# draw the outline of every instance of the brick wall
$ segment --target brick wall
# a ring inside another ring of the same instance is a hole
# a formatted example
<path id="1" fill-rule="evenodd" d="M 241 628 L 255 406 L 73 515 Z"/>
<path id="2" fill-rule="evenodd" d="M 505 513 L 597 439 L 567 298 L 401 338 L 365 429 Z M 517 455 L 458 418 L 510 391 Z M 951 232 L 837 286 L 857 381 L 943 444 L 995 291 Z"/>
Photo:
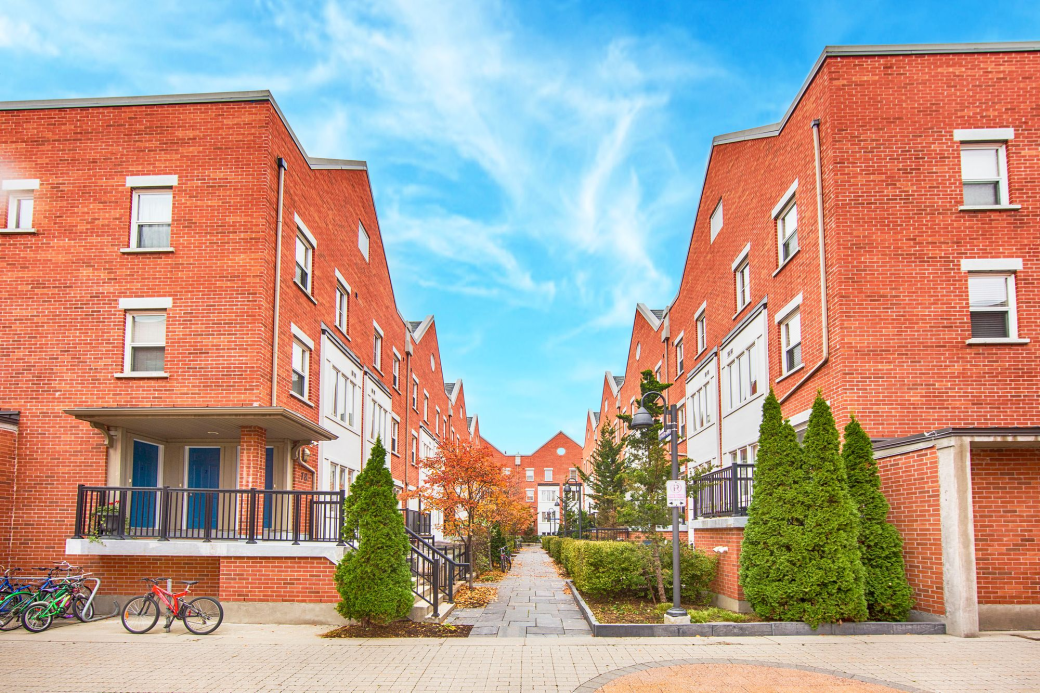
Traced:
<path id="1" fill-rule="evenodd" d="M 99 594 L 126 596 L 146 593 L 151 588 L 141 578 L 167 577 L 174 580 L 173 586 L 175 591 L 182 588 L 177 580 L 198 580 L 199 584 L 192 587 L 196 595 L 218 596 L 220 591 L 219 559 L 210 557 L 148 556 L 71 556 L 66 556 L 70 563 L 83 566 L 85 570 L 103 579 Z M 98 613 L 106 611 L 108 606 L 103 604 Z"/>
<path id="2" fill-rule="evenodd" d="M 334 580 L 335 564 L 324 558 L 234 558 L 220 558 L 220 599 L 229 601 L 272 602 L 334 603 L 339 601 L 339 595 L 335 588 Z"/>
<path id="3" fill-rule="evenodd" d="M 5 557 L 5 566 L 9 560 L 10 548 L 10 528 L 12 520 L 14 493 L 15 469 L 17 462 L 17 432 L 4 427 L 0 427 L 0 555 Z"/>
<path id="4" fill-rule="evenodd" d="M 980 604 L 1040 604 L 1040 481 L 1040 449 L 974 449 L 971 454 L 971 475 L 976 557 L 978 599 Z"/>
<path id="5" fill-rule="evenodd" d="M 907 576 L 913 591 L 914 609 L 933 614 L 944 614 L 942 543 L 940 521 L 937 455 L 934 447 L 922 450 L 877 460 L 883 491 L 890 504 L 889 520 L 901 534 L 904 544 L 903 553 Z"/>
<path id="6" fill-rule="evenodd" d="M 738 601 L 744 600 L 744 594 L 739 582 L 739 565 L 743 528 L 719 528 L 715 529 L 694 529 L 694 545 L 696 549 L 714 555 L 714 547 L 726 546 L 728 550 L 718 555 L 718 568 L 715 580 L 711 584 L 711 590 L 717 593 Z"/>

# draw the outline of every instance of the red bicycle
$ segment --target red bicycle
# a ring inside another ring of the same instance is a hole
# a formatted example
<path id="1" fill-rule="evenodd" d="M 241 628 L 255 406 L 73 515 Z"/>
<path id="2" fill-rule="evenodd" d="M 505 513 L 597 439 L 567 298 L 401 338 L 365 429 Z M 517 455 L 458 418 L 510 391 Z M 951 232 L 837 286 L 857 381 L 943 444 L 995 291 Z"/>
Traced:
<path id="1" fill-rule="evenodd" d="M 181 619 L 188 630 L 197 635 L 206 635 L 215 631 L 223 621 L 223 608 L 218 600 L 212 597 L 203 596 L 188 600 L 184 599 L 198 581 L 180 581 L 186 586 L 183 591 L 176 593 L 158 586 L 160 582 L 169 581 L 169 578 L 141 578 L 152 586 L 149 594 L 133 598 L 123 607 L 121 619 L 124 626 L 130 633 L 143 634 L 152 629 L 157 623 L 162 605 L 166 607 L 164 630 L 168 633 L 174 620 Z"/>

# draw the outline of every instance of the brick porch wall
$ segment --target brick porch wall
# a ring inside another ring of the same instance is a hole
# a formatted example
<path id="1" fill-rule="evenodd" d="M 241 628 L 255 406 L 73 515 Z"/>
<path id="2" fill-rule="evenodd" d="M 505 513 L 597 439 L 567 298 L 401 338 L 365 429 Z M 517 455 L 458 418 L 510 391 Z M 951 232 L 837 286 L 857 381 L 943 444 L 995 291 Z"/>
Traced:
<path id="1" fill-rule="evenodd" d="M 13 506 L 15 474 L 14 474 L 17 457 L 17 432 L 0 427 L 0 540 L 4 541 L 0 547 L 0 556 L 6 556 L 5 561 L 10 561 L 10 536 Z"/>
<path id="2" fill-rule="evenodd" d="M 728 548 L 726 552 L 719 554 L 718 568 L 715 580 L 711 584 L 710 589 L 718 594 L 740 601 L 745 599 L 743 591 L 739 584 L 739 564 L 743 532 L 743 528 L 718 528 L 714 529 L 694 529 L 694 545 L 696 549 L 712 554 L 715 547 L 724 546 Z"/>
<path id="3" fill-rule="evenodd" d="M 972 489 L 978 598 L 979 604 L 998 604 L 1033 605 L 1040 604 L 1040 476 L 1040 449 L 974 449 L 971 454 Z"/>
<path id="4" fill-rule="evenodd" d="M 220 599 L 227 601 L 333 603 L 340 601 L 334 582 L 335 564 L 324 558 L 242 558 L 220 558 Z"/>
<path id="5" fill-rule="evenodd" d="M 216 596 L 220 592 L 219 558 L 166 556 L 102 556 L 66 555 L 65 559 L 74 565 L 82 565 L 85 571 L 93 573 L 102 580 L 99 594 L 124 596 L 145 594 L 151 588 L 141 578 L 167 577 L 174 580 L 174 591 L 183 588 L 177 580 L 198 580 L 199 584 L 192 587 L 195 594 Z M 98 613 L 106 610 L 109 605 L 105 605 Z"/>
<path id="6" fill-rule="evenodd" d="M 927 449 L 877 460 L 882 483 L 882 490 L 890 505 L 889 520 L 901 534 L 904 544 L 903 554 L 907 577 L 913 590 L 915 610 L 941 615 L 945 613 L 943 577 L 942 541 L 940 523 L 939 488 L 936 449 Z"/>

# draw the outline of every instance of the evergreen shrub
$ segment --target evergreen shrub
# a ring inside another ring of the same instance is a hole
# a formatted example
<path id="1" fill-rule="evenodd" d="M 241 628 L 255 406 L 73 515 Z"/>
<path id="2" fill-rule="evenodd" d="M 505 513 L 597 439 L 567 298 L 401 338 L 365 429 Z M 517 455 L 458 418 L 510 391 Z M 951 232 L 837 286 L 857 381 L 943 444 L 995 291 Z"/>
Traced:
<path id="1" fill-rule="evenodd" d="M 700 551 L 686 544 L 680 544 L 680 588 L 682 600 L 687 603 L 696 604 L 707 603 L 710 583 L 714 580 L 717 572 L 718 560 L 717 556 Z M 663 567 L 666 590 L 667 595 L 672 595 L 672 572 L 671 561 L 667 560 L 667 565 Z M 672 557 L 672 545 L 669 541 L 662 549 L 662 556 Z"/>

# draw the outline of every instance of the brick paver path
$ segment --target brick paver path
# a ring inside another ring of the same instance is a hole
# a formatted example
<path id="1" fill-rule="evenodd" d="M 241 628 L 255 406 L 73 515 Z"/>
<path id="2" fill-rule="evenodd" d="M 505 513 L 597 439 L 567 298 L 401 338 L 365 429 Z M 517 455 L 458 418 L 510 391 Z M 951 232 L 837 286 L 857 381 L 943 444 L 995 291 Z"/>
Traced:
<path id="1" fill-rule="evenodd" d="M 564 592 L 565 581 L 558 575 L 550 558 L 540 547 L 525 547 L 513 560 L 513 567 L 508 576 L 498 583 L 498 599 L 483 609 L 459 609 L 448 618 L 451 623 L 474 625 L 469 637 L 542 637 L 591 636 L 591 631 L 581 615 L 571 595 Z"/>
<path id="2" fill-rule="evenodd" d="M 500 638 L 365 640 L 317 638 L 327 627 L 223 624 L 213 636 L 192 636 L 177 622 L 169 635 L 159 627 L 141 637 L 128 634 L 116 619 L 88 624 L 62 623 L 39 635 L 19 631 L 0 633 L 0 676 L 4 693 L 31 691 L 65 691 L 83 693 L 132 691 L 202 693 L 337 691 L 476 692 L 566 693 L 599 689 L 612 679 L 654 666 L 672 666 L 695 662 L 723 664 L 744 663 L 833 673 L 903 690 L 965 692 L 990 691 L 1004 693 L 1040 690 L 1040 642 L 1006 634 L 987 634 L 971 640 L 945 636 L 847 636 L 683 638 Z"/>

